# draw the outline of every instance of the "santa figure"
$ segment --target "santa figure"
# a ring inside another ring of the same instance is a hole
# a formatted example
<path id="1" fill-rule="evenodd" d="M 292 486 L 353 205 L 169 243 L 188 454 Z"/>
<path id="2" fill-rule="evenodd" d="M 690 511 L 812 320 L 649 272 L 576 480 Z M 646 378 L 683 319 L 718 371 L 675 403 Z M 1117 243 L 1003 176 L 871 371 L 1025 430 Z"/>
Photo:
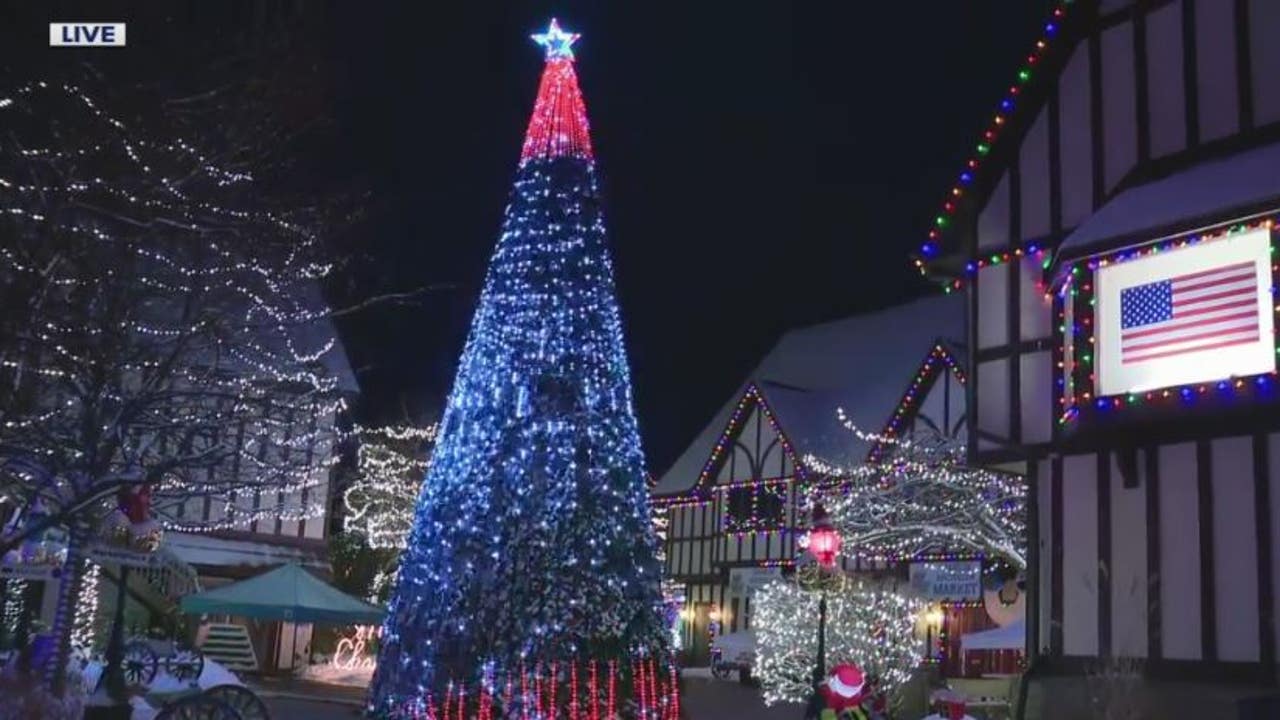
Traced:
<path id="1" fill-rule="evenodd" d="M 820 707 L 816 716 L 820 720 L 874 720 L 880 716 L 873 708 L 871 685 L 861 669 L 852 663 L 844 663 L 834 667 L 826 679 L 820 685 L 817 700 Z"/>

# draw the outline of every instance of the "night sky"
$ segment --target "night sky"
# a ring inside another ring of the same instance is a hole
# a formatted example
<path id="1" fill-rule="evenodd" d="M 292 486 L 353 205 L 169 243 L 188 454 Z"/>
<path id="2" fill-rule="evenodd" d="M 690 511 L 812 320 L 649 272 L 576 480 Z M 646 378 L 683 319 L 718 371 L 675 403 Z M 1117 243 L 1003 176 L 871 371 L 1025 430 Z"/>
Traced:
<path id="1" fill-rule="evenodd" d="M 972 0 L 905 3 L 741 1 L 740 2 L 583 2 L 364 2 L 279 4 L 310 27 L 302 53 L 313 72 L 323 75 L 322 112 L 332 121 L 328 141 L 310 146 L 304 167 L 328 186 L 350 182 L 368 192 L 366 218 L 339 243 L 356 257 L 329 291 L 338 306 L 371 295 L 442 285 L 411 304 L 387 304 L 348 318 L 340 328 L 364 392 L 360 413 L 366 420 L 398 420 L 405 405 L 419 412 L 439 407 L 447 391 L 497 234 L 542 64 L 541 52 L 528 38 L 554 16 L 583 38 L 574 46 L 601 173 L 640 423 L 652 472 L 661 474 L 784 330 L 894 303 L 932 290 L 916 278 L 907 257 L 1032 42 L 1048 8 L 1044 0 Z M 0 7 L 0 27 L 11 48 L 0 56 L 10 72 L 98 61 L 105 52 L 39 49 L 48 32 L 38 21 L 99 19 L 130 21 L 128 63 L 111 60 L 116 76 L 168 64 L 198 76 L 204 54 L 217 51 L 220 31 L 257 15 L 242 1 L 217 9 L 219 32 L 198 33 L 207 17 L 193 11 L 162 21 L 129 10 L 142 3 L 57 4 L 52 17 Z"/>

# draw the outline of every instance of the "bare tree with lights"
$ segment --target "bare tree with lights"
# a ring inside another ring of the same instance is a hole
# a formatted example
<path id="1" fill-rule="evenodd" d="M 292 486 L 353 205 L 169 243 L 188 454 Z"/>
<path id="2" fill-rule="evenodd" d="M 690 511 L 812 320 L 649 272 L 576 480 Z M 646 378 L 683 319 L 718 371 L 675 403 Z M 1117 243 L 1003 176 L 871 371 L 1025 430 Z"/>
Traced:
<path id="1" fill-rule="evenodd" d="M 412 524 L 414 511 L 438 426 L 434 424 L 423 426 L 405 424 L 354 428 L 351 441 L 358 443 L 357 460 L 353 478 L 342 491 L 344 508 L 343 531 L 330 538 L 330 555 L 336 584 L 347 592 L 365 597 L 371 602 L 384 604 L 391 589 Z"/>
<path id="2" fill-rule="evenodd" d="M 849 552 L 864 556 L 900 558 L 941 551 L 974 553 L 1004 562 L 1018 572 L 1026 568 L 1026 485 L 1021 476 L 966 466 L 964 445 L 934 433 L 919 434 L 909 439 L 880 436 L 859 431 L 840 413 L 840 417 L 852 435 L 851 442 L 878 444 L 884 451 L 876 461 L 851 468 L 832 465 L 812 456 L 806 459 L 810 466 L 840 481 L 823 499 Z"/>
<path id="3" fill-rule="evenodd" d="M 357 478 L 343 493 L 345 509 L 344 530 L 363 536 L 371 548 L 403 550 L 411 529 L 416 502 L 428 464 L 430 444 L 434 441 L 438 426 L 433 424 L 426 427 L 406 426 L 357 427 L 355 434 L 359 441 L 357 453 Z"/>
<path id="4" fill-rule="evenodd" d="M 760 680 L 766 702 L 807 702 L 815 691 L 813 672 L 818 662 L 819 599 L 825 590 L 828 604 L 825 638 L 825 654 L 831 664 L 853 663 L 878 680 L 877 688 L 892 699 L 896 690 L 909 679 L 922 658 L 923 644 L 915 635 L 915 621 L 923 604 L 886 588 L 877 587 L 841 575 L 820 572 L 813 564 L 799 569 L 794 579 L 777 580 L 760 589 L 753 599 L 753 625 L 756 641 L 756 662 L 752 673 Z"/>
<path id="5" fill-rule="evenodd" d="M 0 330 L 0 468 L 6 494 L 48 511 L 0 539 L 0 555 L 54 526 L 67 528 L 66 558 L 52 630 L 58 646 L 47 672 L 57 686 L 66 667 L 74 606 L 81 591 L 87 548 L 104 532 L 121 533 L 139 548 L 154 547 L 159 527 L 192 530 L 243 526 L 257 519 L 302 519 L 323 513 L 327 499 L 307 491 L 327 481 L 337 439 L 332 417 L 344 408 L 338 379 L 325 362 L 335 343 L 317 285 L 329 270 L 314 231 L 320 216 L 307 209 L 287 210 L 267 202 L 235 147 L 215 155 L 139 119 L 124 123 L 75 85 L 34 83 L 0 94 L 0 115 L 7 130 L 0 140 L 0 300 L 7 309 Z M 137 517 L 119 518 L 126 505 L 143 508 L 155 527 L 138 533 Z"/>

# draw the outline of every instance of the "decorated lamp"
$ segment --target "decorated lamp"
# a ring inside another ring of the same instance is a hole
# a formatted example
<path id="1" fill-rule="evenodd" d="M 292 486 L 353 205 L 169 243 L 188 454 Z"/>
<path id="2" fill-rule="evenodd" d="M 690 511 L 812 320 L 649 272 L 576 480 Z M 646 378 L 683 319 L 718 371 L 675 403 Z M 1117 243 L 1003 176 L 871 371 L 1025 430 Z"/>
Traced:
<path id="1" fill-rule="evenodd" d="M 842 539 L 838 532 L 832 527 L 828 514 L 820 503 L 814 507 L 812 526 L 808 535 L 808 550 L 823 568 L 830 569 L 834 567 L 836 559 L 840 553 L 842 545 Z"/>
<path id="2" fill-rule="evenodd" d="M 821 504 L 815 504 L 813 511 L 810 531 L 807 537 L 807 548 L 822 570 L 828 570 L 835 567 L 835 562 L 841 550 L 842 540 L 832 525 L 825 509 Z M 826 588 L 821 590 L 819 605 L 818 642 L 817 663 L 813 677 L 814 691 L 821 694 L 825 676 L 825 659 L 827 608 Z"/>

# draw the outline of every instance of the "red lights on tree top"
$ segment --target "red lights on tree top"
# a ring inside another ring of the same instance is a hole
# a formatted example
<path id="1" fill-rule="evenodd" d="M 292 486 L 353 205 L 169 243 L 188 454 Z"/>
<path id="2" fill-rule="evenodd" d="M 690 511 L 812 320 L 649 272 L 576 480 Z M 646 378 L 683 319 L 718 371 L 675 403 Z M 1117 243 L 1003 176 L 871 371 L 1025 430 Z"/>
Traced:
<path id="1" fill-rule="evenodd" d="M 521 154 L 521 164 L 534 160 L 547 160 L 559 157 L 573 157 L 591 161 L 593 154 L 585 106 L 573 66 L 574 56 L 570 46 L 581 36 L 575 33 L 565 33 L 553 18 L 546 33 L 531 35 L 532 39 L 546 50 L 546 63 Z"/>

